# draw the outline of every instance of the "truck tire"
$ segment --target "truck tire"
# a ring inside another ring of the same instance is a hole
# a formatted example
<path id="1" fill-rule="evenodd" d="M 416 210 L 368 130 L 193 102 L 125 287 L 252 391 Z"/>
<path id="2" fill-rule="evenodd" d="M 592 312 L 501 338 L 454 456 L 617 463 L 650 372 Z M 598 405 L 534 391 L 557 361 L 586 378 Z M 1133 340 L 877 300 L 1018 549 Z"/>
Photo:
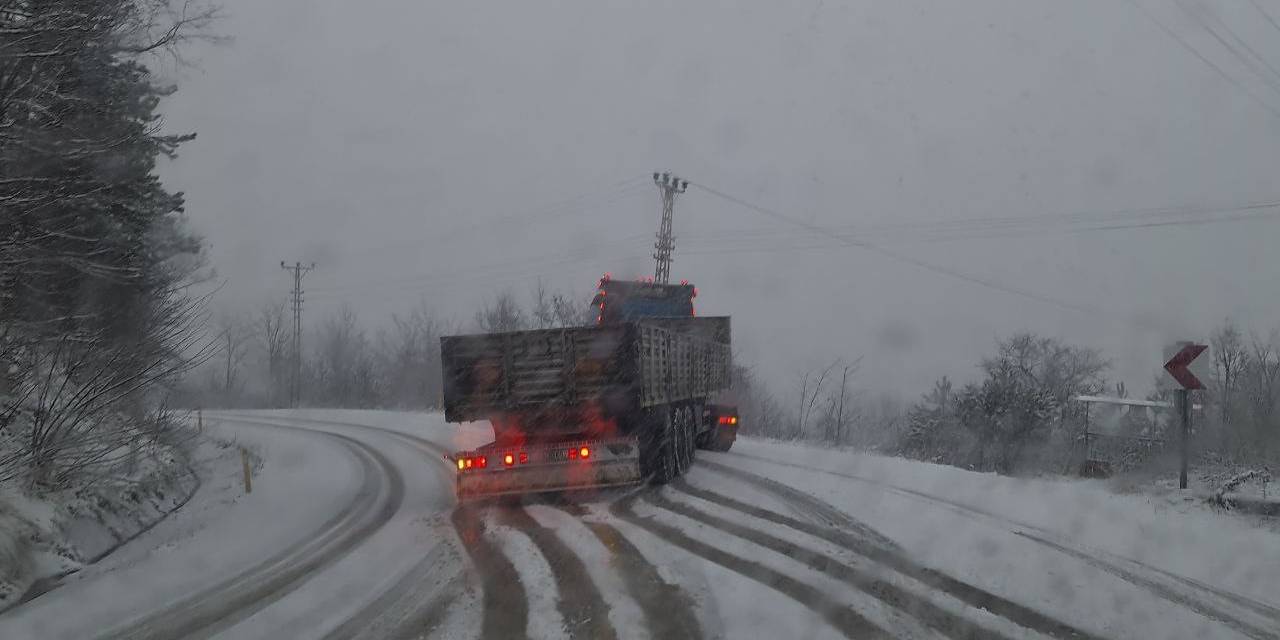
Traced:
<path id="1" fill-rule="evenodd" d="M 702 431 L 704 410 L 702 404 L 696 404 L 689 408 L 689 437 L 688 444 L 689 458 L 691 466 L 696 460 L 698 447 L 698 439 Z"/>
<path id="2" fill-rule="evenodd" d="M 660 416 L 655 417 L 655 429 L 654 436 L 650 441 L 649 454 L 652 484 L 661 485 L 671 482 L 679 473 L 679 467 L 677 450 L 678 438 L 675 427 L 675 409 L 669 407 L 664 410 Z"/>
<path id="3" fill-rule="evenodd" d="M 676 450 L 677 454 L 678 472 L 682 474 L 688 471 L 692 464 L 694 444 L 694 425 L 692 419 L 692 413 L 690 407 L 684 407 L 676 411 L 677 421 L 676 419 L 677 446 Z"/>

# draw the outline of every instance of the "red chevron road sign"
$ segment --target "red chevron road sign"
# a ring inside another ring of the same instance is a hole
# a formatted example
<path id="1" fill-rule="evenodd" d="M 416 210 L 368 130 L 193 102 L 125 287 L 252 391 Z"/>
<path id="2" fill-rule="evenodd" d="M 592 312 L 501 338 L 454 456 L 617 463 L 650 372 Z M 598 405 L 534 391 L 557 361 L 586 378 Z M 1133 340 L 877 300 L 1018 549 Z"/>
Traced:
<path id="1" fill-rule="evenodd" d="M 1184 388 L 1193 390 L 1204 389 L 1204 384 L 1190 368 L 1193 361 L 1207 349 L 1207 345 L 1191 343 L 1180 343 L 1173 355 L 1164 365 L 1164 369 Z"/>

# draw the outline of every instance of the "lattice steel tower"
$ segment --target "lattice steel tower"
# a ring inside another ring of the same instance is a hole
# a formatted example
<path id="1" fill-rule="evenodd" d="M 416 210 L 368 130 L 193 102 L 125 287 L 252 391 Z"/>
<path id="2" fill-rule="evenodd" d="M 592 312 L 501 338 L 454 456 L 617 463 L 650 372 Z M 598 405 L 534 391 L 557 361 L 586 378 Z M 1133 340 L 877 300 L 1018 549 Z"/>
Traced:
<path id="1" fill-rule="evenodd" d="M 675 239 L 673 233 L 672 221 L 675 196 L 685 192 L 689 184 L 687 180 L 682 180 L 668 172 L 660 173 L 654 171 L 653 176 L 654 183 L 660 188 L 663 211 L 654 254 L 655 262 L 655 282 L 662 284 L 669 284 L 670 266 Z"/>

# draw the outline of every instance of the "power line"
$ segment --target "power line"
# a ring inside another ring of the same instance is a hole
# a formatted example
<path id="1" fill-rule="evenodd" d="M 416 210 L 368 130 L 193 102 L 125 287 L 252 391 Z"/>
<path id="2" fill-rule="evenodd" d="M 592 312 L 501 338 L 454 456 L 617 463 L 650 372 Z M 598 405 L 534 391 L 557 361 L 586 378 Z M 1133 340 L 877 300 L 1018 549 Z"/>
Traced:
<path id="1" fill-rule="evenodd" d="M 1280 26 L 1272 16 L 1259 4 L 1257 0 L 1248 0 L 1252 5 L 1277 32 L 1280 32 Z"/>
<path id="2" fill-rule="evenodd" d="M 880 232 L 878 244 L 883 244 L 885 230 L 902 232 L 889 240 L 910 240 L 918 234 L 938 230 L 952 235 L 924 235 L 921 241 L 934 242 L 973 239 L 1019 238 L 1042 232 L 1074 234 L 1191 226 L 1268 219 L 1280 216 L 1280 200 L 1229 206 L 1168 206 L 1028 216 L 982 217 L 948 221 L 916 222 L 866 227 L 824 227 L 821 236 L 830 241 L 834 234 L 856 235 L 865 243 L 872 243 L 865 235 Z M 523 279 L 517 274 L 549 276 L 556 267 L 605 259 L 600 254 L 606 254 L 611 267 L 622 261 L 637 261 L 647 256 L 640 254 L 613 255 L 609 250 L 629 247 L 649 234 L 639 233 L 595 243 L 564 254 L 531 259 L 516 259 L 481 265 L 469 264 L 460 268 L 392 280 L 382 280 L 315 289 L 316 299 L 329 300 L 392 293 L 397 294 L 451 289 L 483 283 L 514 282 Z M 803 226 L 801 234 L 785 235 L 774 229 L 744 230 L 685 236 L 687 242 L 692 240 L 692 250 L 682 251 L 686 255 L 720 255 L 742 253 L 782 253 L 848 247 L 845 243 L 796 246 L 779 245 L 779 239 L 810 237 L 816 234 L 813 229 Z M 1092 226 L 1057 228 L 1053 226 L 1087 223 Z M 763 247 L 749 244 L 754 240 L 763 241 Z M 1200 218 L 1207 214 L 1226 214 Z M 726 245 L 736 239 L 743 242 Z M 697 242 L 706 237 L 710 242 Z"/>
<path id="3" fill-rule="evenodd" d="M 1127 2 L 1136 8 L 1143 16 L 1156 25 L 1166 34 L 1218 75 L 1244 93 L 1273 115 L 1280 119 L 1280 110 L 1263 99 L 1206 57 L 1151 13 L 1137 0 L 1127 0 Z"/>
<path id="4" fill-rule="evenodd" d="M 616 202 L 625 197 L 639 192 L 644 186 L 645 176 L 636 176 L 617 182 L 600 190 L 583 193 L 566 199 L 550 203 L 532 209 L 503 214 L 487 220 L 481 220 L 432 233 L 438 237 L 450 237 L 471 232 L 477 229 L 506 221 L 528 221 L 569 216 L 587 211 L 592 205 L 603 206 Z M 383 251 L 413 247 L 418 248 L 422 247 L 422 241 L 413 241 L 399 242 L 357 249 L 348 253 L 355 256 Z"/>
<path id="5" fill-rule="evenodd" d="M 804 228 L 820 236 L 835 238 L 847 246 L 860 248 L 875 252 L 895 260 L 908 263 L 923 269 L 1013 295 L 1024 297 L 1069 310 L 1087 313 L 1099 313 L 1098 309 L 1060 300 L 1034 292 L 931 263 L 886 249 L 877 245 L 843 235 L 817 225 L 814 225 L 747 201 L 700 183 L 689 182 L 693 185 L 708 193 L 783 222 Z"/>
<path id="6" fill-rule="evenodd" d="M 316 289 L 312 292 L 322 296 L 332 296 L 351 291 L 366 291 L 379 288 L 396 287 L 403 289 L 407 287 L 425 287 L 441 281 L 458 281 L 458 276 L 484 276 L 487 272 L 506 269 L 527 269 L 578 262 L 590 259 L 603 248 L 630 244 L 649 236 L 648 232 L 629 236 L 613 241 L 596 243 L 567 255 L 546 256 L 532 259 L 521 258 L 483 265 L 468 264 L 460 268 L 447 271 L 439 271 L 391 280 L 383 279 Z"/>
<path id="7" fill-rule="evenodd" d="M 682 251 L 686 255 L 717 255 L 747 253 L 783 253 L 813 251 L 828 249 L 846 249 L 848 245 L 826 243 L 797 246 L 779 246 L 775 237 L 759 245 L 743 245 L 723 247 L 696 245 L 694 249 Z M 1200 226 L 1210 224 L 1251 221 L 1269 218 L 1280 217 L 1280 211 L 1248 213 L 1210 220 L 1177 221 L 1103 226 L 1066 230 L 1062 232 L 1072 234 L 1081 234 L 1093 232 L 1188 226 Z M 1029 233 L 1012 233 L 994 236 L 986 235 L 973 237 L 984 239 L 1006 239 L 1028 237 Z M 944 242 L 950 240 L 962 240 L 970 238 L 956 237 L 954 238 L 935 238 L 930 242 Z"/>
<path id="8" fill-rule="evenodd" d="M 413 275 L 397 279 L 380 279 L 343 283 L 339 283 L 326 287 L 315 289 L 314 292 L 327 294 L 336 293 L 346 290 L 363 289 L 372 286 L 381 286 L 401 284 L 420 284 L 424 282 L 438 279 L 443 276 L 438 273 Z M 599 206 L 607 205 L 618 201 L 624 197 L 637 192 L 644 185 L 638 184 L 619 190 L 607 199 L 595 204 Z M 649 235 L 645 233 L 626 237 L 627 241 Z M 422 241 L 412 243 L 416 247 L 422 247 Z M 593 248 L 599 249 L 604 244 L 594 244 Z M 520 264 L 526 261 L 516 260 L 511 264 Z M 601 193 L 591 197 L 611 194 Z M 477 223 L 473 226 L 492 223 Z M 383 250 L 391 247 L 387 246 L 379 248 Z M 563 211 L 553 211 L 553 213 L 563 213 Z"/>
<path id="9" fill-rule="evenodd" d="M 827 227 L 827 231 L 837 231 L 855 234 L 869 242 L 868 237 L 893 240 L 937 242 L 943 241 L 1024 237 L 1044 232 L 1073 234 L 1101 231 L 1202 225 L 1262 219 L 1280 216 L 1280 200 L 1241 205 L 1206 208 L 1177 208 L 1143 209 L 1105 213 L 1070 214 L 1062 216 L 1050 216 L 965 219 L 950 221 L 861 226 L 843 226 Z M 781 236 L 776 229 L 755 229 L 740 231 L 717 231 L 686 235 L 684 239 L 700 246 L 699 240 L 706 239 L 714 242 L 763 240 L 775 243 Z M 811 233 L 798 234 L 807 237 Z"/>
<path id="10" fill-rule="evenodd" d="M 1265 83 L 1274 91 L 1280 92 L 1280 85 L 1276 84 L 1280 74 L 1276 69 L 1214 13 L 1209 14 L 1213 21 L 1219 25 L 1235 43 L 1249 53 L 1256 62 L 1247 57 L 1236 47 L 1226 41 L 1218 31 L 1204 21 L 1200 12 L 1194 11 L 1181 0 L 1176 0 L 1178 6 L 1212 37 Z M 1270 72 L 1270 76 L 1258 67 L 1258 62 Z"/>

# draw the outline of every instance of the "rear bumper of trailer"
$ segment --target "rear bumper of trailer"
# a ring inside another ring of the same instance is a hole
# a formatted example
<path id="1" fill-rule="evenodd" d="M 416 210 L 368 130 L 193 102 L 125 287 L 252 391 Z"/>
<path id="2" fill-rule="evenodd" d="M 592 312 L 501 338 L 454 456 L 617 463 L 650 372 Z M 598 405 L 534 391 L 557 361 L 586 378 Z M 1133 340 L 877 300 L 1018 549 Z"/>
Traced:
<path id="1" fill-rule="evenodd" d="M 491 446 L 455 454 L 457 496 L 461 501 L 483 497 L 620 486 L 641 482 L 639 447 L 635 437 L 593 441 L 583 440 L 515 447 L 501 447 Z"/>

